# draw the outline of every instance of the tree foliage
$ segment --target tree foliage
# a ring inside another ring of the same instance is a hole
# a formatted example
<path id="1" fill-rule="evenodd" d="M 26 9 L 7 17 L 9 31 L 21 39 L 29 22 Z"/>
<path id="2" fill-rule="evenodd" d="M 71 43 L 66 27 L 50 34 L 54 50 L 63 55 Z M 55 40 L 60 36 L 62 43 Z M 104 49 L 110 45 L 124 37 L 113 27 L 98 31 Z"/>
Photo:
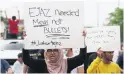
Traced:
<path id="1" fill-rule="evenodd" d="M 108 25 L 119 25 L 120 27 L 121 41 L 122 43 L 123 41 L 123 9 L 121 8 L 116 8 L 114 12 L 109 13 L 109 15 L 110 15 L 108 19 L 109 19 L 109 21 Z"/>

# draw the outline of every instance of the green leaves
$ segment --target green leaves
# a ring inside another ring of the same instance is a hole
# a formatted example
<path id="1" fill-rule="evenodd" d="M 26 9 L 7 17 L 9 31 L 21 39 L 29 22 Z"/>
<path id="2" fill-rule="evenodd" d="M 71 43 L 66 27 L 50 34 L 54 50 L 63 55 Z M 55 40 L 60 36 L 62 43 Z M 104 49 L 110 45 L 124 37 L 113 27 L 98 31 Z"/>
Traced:
<path id="1" fill-rule="evenodd" d="M 120 27 L 121 38 L 121 42 L 123 42 L 123 9 L 119 8 L 116 8 L 114 12 L 109 13 L 110 17 L 109 18 L 108 17 L 109 21 L 108 25 L 119 25 Z"/>
<path id="2" fill-rule="evenodd" d="M 5 25 L 8 25 L 9 24 L 7 19 L 1 16 L 0 18 L 2 22 L 4 22 Z"/>

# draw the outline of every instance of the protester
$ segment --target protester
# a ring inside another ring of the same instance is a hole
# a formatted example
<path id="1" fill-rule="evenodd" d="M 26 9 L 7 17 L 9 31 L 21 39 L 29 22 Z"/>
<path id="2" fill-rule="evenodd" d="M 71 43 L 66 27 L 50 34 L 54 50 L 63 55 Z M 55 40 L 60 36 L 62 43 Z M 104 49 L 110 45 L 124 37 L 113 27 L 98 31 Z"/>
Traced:
<path id="1" fill-rule="evenodd" d="M 97 57 L 90 65 L 87 70 L 87 73 L 120 73 L 121 69 L 120 68 L 116 63 L 112 62 L 113 55 L 114 51 L 102 51 L 102 50 L 100 47 L 99 50 L 97 52 Z"/>
<path id="2" fill-rule="evenodd" d="M 71 71 L 72 70 L 77 67 L 83 64 L 84 63 L 84 59 L 86 54 L 86 47 L 82 49 L 80 49 L 80 51 L 79 55 L 75 56 L 76 57 L 64 59 L 63 56 L 64 56 L 63 53 L 63 49 L 47 49 L 44 53 L 44 58 L 46 59 L 36 60 L 30 59 L 28 50 L 23 49 L 23 53 L 24 57 L 23 56 L 24 63 L 33 69 L 34 70 L 38 72 L 36 73 L 70 73 Z"/>
<path id="3" fill-rule="evenodd" d="M 23 67 L 24 63 L 23 65 L 23 58 L 22 60 L 23 56 L 22 53 L 19 53 L 18 55 L 18 59 L 17 60 L 14 64 L 12 68 L 15 74 L 16 73 L 23 73 Z"/>
<path id="4" fill-rule="evenodd" d="M 0 73 L 4 73 L 11 74 L 13 73 L 12 69 L 7 61 L 3 59 L 1 59 L 0 62 L 0 70 L 1 72 Z"/>
<path id="5" fill-rule="evenodd" d="M 45 52 L 45 61 L 44 59 L 40 60 L 34 60 L 29 58 L 29 53 L 25 50 L 23 50 L 24 56 L 24 63 L 30 67 L 34 70 L 38 72 L 39 73 L 70 73 L 71 70 L 82 64 L 83 64 L 84 60 L 81 58 L 85 58 L 85 52 L 86 48 L 83 49 L 82 48 L 79 55 L 75 57 L 67 59 L 63 59 L 63 53 L 61 49 L 49 49 L 46 51 Z"/>
<path id="6" fill-rule="evenodd" d="M 16 16 L 12 16 L 12 19 L 8 19 L 6 12 L 5 10 L 6 17 L 8 20 L 9 26 L 10 38 L 13 39 L 17 39 L 18 37 L 18 26 L 20 19 L 20 17 L 19 14 L 20 16 L 19 11 L 18 12 L 19 19 L 16 19 Z"/>
<path id="7" fill-rule="evenodd" d="M 28 66 L 24 64 L 23 69 L 23 73 L 26 74 L 28 71 Z"/>

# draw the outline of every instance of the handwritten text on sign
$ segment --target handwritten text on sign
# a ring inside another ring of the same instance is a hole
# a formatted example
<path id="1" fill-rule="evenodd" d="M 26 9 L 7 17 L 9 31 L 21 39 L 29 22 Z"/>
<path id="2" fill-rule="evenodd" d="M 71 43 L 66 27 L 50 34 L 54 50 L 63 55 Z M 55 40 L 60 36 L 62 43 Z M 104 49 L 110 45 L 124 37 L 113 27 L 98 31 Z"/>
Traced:
<path id="1" fill-rule="evenodd" d="M 26 3 L 25 6 L 25 24 L 27 35 L 26 39 L 25 40 L 26 48 L 45 48 L 63 48 L 74 47 L 74 48 L 78 47 L 83 47 L 83 38 L 81 32 L 82 34 L 83 28 L 83 2 L 45 2 L 43 3 Z M 74 43 L 77 42 L 79 43 Z"/>
<path id="2" fill-rule="evenodd" d="M 112 50 L 119 50 L 120 46 L 119 43 L 120 45 L 120 31 L 119 26 L 109 26 L 107 27 L 101 27 L 87 28 L 87 35 L 86 40 L 88 48 L 88 52 L 93 52 L 98 51 L 96 50 L 100 47 L 102 47 L 107 48 L 103 50 L 107 51 Z"/>

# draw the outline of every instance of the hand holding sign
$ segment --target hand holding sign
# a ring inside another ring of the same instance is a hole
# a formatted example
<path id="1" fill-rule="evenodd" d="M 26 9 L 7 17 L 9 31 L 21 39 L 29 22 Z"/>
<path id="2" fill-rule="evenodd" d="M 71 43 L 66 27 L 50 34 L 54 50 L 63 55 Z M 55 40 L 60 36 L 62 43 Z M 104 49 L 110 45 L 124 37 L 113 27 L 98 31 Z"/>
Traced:
<path id="1" fill-rule="evenodd" d="M 84 37 L 84 45 L 86 48 L 86 44 L 85 40 L 86 36 L 86 32 L 87 31 L 83 30 L 83 34 L 82 34 Z"/>
<path id="2" fill-rule="evenodd" d="M 100 47 L 97 52 L 97 56 L 100 58 L 102 58 L 103 54 L 103 52 Z"/>
<path id="3" fill-rule="evenodd" d="M 86 32 L 87 31 L 83 30 L 83 34 L 82 34 L 85 38 L 86 36 Z"/>

